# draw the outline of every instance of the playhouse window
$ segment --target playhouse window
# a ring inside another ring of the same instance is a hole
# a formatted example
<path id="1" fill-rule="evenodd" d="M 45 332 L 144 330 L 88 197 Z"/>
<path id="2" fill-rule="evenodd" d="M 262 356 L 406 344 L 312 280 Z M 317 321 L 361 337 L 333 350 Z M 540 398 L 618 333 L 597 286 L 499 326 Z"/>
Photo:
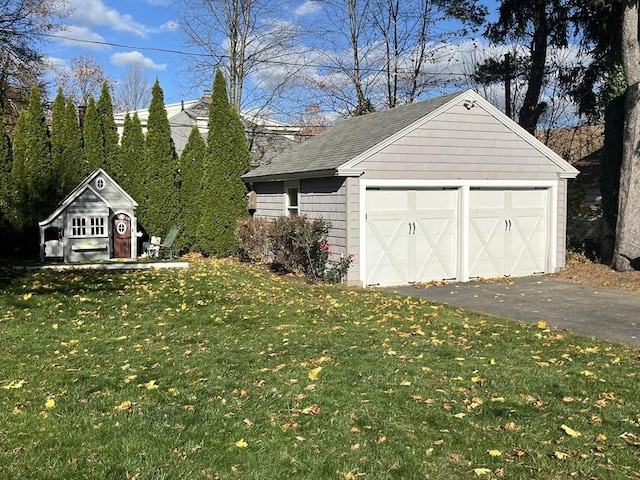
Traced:
<path id="1" fill-rule="evenodd" d="M 72 236 L 77 237 L 86 237 L 105 236 L 105 226 L 106 222 L 104 217 L 76 217 L 72 219 Z"/>

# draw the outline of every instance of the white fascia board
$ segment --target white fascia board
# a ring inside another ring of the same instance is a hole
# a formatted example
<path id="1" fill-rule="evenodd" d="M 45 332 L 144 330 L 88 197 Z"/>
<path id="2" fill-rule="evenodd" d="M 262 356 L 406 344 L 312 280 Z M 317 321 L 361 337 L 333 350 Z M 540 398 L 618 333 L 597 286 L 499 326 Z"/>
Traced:
<path id="1" fill-rule="evenodd" d="M 549 188 L 557 185 L 559 181 L 554 179 L 548 180 L 475 180 L 472 179 L 468 180 L 453 179 L 449 180 L 425 180 L 403 179 L 360 179 L 360 186 L 366 188 L 400 188 L 404 187 L 425 188 L 456 188 L 460 187 L 479 188 Z"/>
<path id="2" fill-rule="evenodd" d="M 375 145 L 366 151 L 362 153 L 338 167 L 337 172 L 339 176 L 344 171 L 357 171 L 356 166 L 361 162 L 415 130 L 455 105 L 461 102 L 467 92 L 463 93 L 453 98 L 449 101 L 423 117 Z"/>

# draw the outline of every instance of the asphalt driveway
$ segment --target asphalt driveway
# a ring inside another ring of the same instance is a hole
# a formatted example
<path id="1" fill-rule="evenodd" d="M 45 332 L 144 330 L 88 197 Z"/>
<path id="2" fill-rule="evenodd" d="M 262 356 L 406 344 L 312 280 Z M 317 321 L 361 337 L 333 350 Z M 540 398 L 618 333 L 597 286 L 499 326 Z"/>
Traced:
<path id="1" fill-rule="evenodd" d="M 555 327 L 588 336 L 617 342 L 640 348 L 640 295 L 617 291 L 591 288 L 545 276 L 533 276 L 488 282 L 477 281 L 465 283 L 453 283 L 440 286 L 421 287 L 407 286 L 392 288 L 396 292 L 498 316 L 529 322 L 546 321 L 548 326 Z"/>

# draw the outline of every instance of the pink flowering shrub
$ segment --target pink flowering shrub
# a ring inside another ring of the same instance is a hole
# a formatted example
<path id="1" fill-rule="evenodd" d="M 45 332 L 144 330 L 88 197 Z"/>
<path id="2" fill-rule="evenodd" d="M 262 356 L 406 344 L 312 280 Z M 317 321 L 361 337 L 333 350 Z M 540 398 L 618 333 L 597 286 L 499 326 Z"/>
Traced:
<path id="1" fill-rule="evenodd" d="M 291 216 L 289 217 L 280 217 L 274 220 L 268 220 L 257 218 L 239 220 L 236 230 L 236 239 L 241 260 L 256 263 L 269 259 L 273 268 L 277 270 L 303 274 L 312 282 L 340 283 L 344 278 L 353 260 L 353 255 L 343 256 L 337 261 L 330 261 L 331 247 L 327 239 L 331 224 L 323 219 L 312 219 L 302 216 Z"/>

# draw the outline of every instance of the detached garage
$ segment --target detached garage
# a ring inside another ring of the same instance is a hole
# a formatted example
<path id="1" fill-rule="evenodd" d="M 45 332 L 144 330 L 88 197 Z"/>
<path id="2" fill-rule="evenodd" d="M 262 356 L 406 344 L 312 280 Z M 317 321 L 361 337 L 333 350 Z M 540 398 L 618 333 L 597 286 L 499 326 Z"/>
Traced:
<path id="1" fill-rule="evenodd" d="M 299 214 L 332 222 L 330 241 L 334 255 L 355 254 L 355 261 L 347 277 L 349 283 L 370 286 L 386 286 L 438 280 L 466 281 L 482 277 L 521 276 L 551 272 L 564 265 L 566 235 L 567 181 L 579 172 L 472 90 L 346 120 L 305 142 L 295 146 L 243 176 L 257 194 L 256 216 L 271 218 L 283 215 Z"/>

